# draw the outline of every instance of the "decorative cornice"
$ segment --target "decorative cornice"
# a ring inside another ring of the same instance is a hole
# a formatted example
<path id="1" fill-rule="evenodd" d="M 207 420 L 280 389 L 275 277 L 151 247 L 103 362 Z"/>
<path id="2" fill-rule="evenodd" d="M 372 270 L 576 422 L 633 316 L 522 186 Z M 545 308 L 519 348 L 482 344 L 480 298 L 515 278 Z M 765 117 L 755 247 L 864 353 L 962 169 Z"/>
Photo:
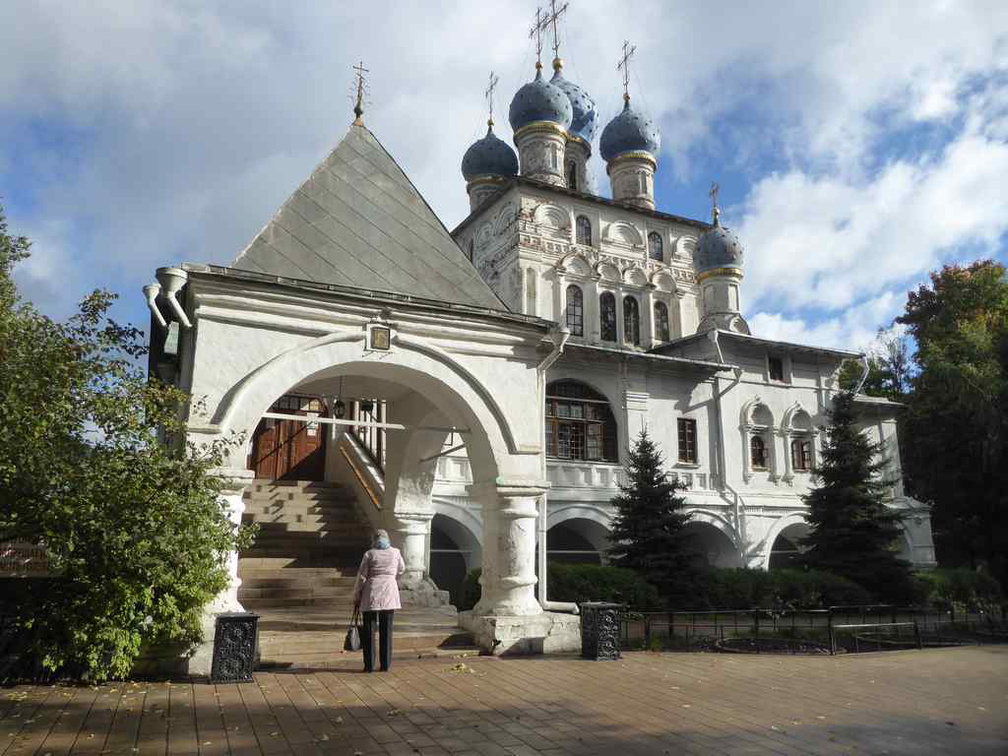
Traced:
<path id="1" fill-rule="evenodd" d="M 518 140 L 528 134 L 543 133 L 554 134 L 566 140 L 571 136 L 565 128 L 551 121 L 534 121 L 523 126 L 514 133 L 514 141 L 517 146 Z"/>
<path id="2" fill-rule="evenodd" d="M 618 155 L 609 160 L 607 164 L 607 173 L 611 173 L 612 169 L 619 166 L 620 163 L 626 161 L 643 161 L 650 164 L 652 170 L 656 170 L 657 166 L 656 158 L 648 152 L 638 150 L 625 152 Z"/>

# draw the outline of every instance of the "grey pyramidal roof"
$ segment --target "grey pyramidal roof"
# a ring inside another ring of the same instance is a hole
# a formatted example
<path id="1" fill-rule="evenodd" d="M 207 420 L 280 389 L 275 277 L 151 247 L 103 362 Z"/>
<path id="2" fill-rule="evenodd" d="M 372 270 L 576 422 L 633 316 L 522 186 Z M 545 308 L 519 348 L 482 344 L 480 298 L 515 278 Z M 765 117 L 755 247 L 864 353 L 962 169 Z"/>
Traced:
<path id="1" fill-rule="evenodd" d="M 232 264 L 234 268 L 284 277 L 409 295 L 432 300 L 504 310 L 508 309 L 483 280 L 401 168 L 366 127 L 354 123 L 344 137 Z"/>

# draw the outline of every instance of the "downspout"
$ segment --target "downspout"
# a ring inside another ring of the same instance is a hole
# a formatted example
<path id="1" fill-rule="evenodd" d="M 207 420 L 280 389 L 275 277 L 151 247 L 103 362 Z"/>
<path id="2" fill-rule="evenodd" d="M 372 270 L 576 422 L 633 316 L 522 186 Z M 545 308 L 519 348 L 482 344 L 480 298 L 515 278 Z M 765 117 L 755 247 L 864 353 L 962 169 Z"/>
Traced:
<path id="1" fill-rule="evenodd" d="M 537 558 L 539 570 L 539 603 L 544 611 L 565 612 L 579 614 L 579 609 L 577 603 L 551 601 L 547 600 L 547 552 L 546 548 L 547 526 L 547 498 L 544 494 L 540 500 L 538 519 L 538 543 Z M 559 325 L 550 330 L 550 336 L 553 346 L 551 352 L 537 365 L 538 381 L 541 388 L 539 395 L 539 408 L 542 430 L 541 447 L 544 451 L 541 457 L 541 472 L 542 480 L 547 480 L 547 472 L 545 452 L 545 426 L 544 418 L 545 408 L 545 375 L 548 368 L 553 365 L 562 353 L 570 334 L 569 329 Z"/>
<path id="2" fill-rule="evenodd" d="M 187 329 L 193 327 L 177 297 L 177 294 L 185 284 L 188 278 L 188 273 L 181 268 L 163 267 L 156 270 L 156 277 L 162 288 L 162 293 L 180 324 Z"/>
<path id="3" fill-rule="evenodd" d="M 718 464 L 722 490 L 732 495 L 733 515 L 739 537 L 743 538 L 741 518 L 741 498 L 737 491 L 730 486 L 727 480 L 727 463 L 725 453 L 725 435 L 723 420 L 722 397 L 726 394 L 740 382 L 743 372 L 741 367 L 735 367 L 733 371 L 735 378 L 732 384 L 722 392 L 720 389 L 721 379 L 719 375 L 714 375 L 715 399 L 715 412 L 718 434 Z M 725 364 L 722 350 L 719 343 L 719 329 L 714 329 L 710 334 L 711 340 L 715 346 L 719 364 Z"/>
<path id="4" fill-rule="evenodd" d="M 870 370 L 868 359 L 866 354 L 861 354 L 861 360 L 863 371 L 861 377 L 853 392 L 855 396 L 860 393 L 868 377 Z"/>

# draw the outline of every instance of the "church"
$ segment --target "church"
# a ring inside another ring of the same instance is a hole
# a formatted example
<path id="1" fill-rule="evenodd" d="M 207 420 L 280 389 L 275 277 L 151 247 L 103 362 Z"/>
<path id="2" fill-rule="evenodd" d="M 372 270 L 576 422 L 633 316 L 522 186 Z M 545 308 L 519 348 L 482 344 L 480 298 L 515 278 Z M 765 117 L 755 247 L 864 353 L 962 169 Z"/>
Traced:
<path id="1" fill-rule="evenodd" d="M 551 75 L 539 60 L 509 104 L 510 144 L 496 132 L 491 110 L 486 136 L 458 152 L 471 212 L 449 232 L 364 120 L 361 96 L 348 132 L 229 266 L 194 263 L 162 268 L 144 291 L 152 315 L 150 372 L 188 391 L 187 442 L 229 442 L 224 496 L 234 520 L 260 523 L 260 535 L 250 552 L 231 556 L 232 585 L 207 612 L 248 609 L 263 613 L 346 605 L 346 585 L 374 527 L 387 528 L 405 557 L 404 602 L 431 608 L 457 602 L 466 572 L 480 568 L 481 599 L 456 619 L 486 653 L 517 653 L 578 649 L 576 606 L 550 600 L 546 566 L 550 559 L 605 564 L 615 495 L 633 439 L 645 427 L 665 455 L 667 469 L 684 484 L 696 546 L 712 566 L 769 568 L 794 561 L 807 528 L 802 497 L 811 487 L 826 418 L 842 362 L 865 359 L 857 352 L 773 341 L 752 333 L 744 317 L 744 249 L 714 201 L 710 222 L 659 210 L 653 194 L 661 144 L 659 127 L 631 96 L 625 71 L 631 52 L 625 45 L 623 109 L 605 125 L 586 89 L 566 77 L 555 38 Z M 891 506 L 904 514 L 901 554 L 917 566 L 935 565 L 928 508 L 903 492 L 897 438 L 898 404 L 861 395 L 857 402 L 864 429 L 884 448 Z M 611 196 L 594 193 L 587 168 L 596 149 L 605 164 Z M 537 19 L 538 47 L 547 24 Z"/>

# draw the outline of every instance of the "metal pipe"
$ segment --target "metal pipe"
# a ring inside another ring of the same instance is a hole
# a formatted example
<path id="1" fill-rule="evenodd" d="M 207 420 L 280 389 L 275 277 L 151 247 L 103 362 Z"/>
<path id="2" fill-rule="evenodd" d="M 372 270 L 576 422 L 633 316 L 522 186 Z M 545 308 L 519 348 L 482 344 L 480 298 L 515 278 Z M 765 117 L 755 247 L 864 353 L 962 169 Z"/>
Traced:
<path id="1" fill-rule="evenodd" d="M 193 327 L 177 297 L 177 294 L 185 284 L 188 278 L 188 273 L 181 268 L 163 267 L 157 270 L 156 274 L 158 281 L 161 285 L 163 295 L 180 324 L 187 329 Z"/>
<path id="2" fill-rule="evenodd" d="M 152 283 L 143 287 L 143 292 L 147 302 L 147 305 L 155 319 L 162 328 L 167 328 L 167 322 L 157 306 L 156 301 L 161 291 L 161 286 L 157 283 Z"/>

